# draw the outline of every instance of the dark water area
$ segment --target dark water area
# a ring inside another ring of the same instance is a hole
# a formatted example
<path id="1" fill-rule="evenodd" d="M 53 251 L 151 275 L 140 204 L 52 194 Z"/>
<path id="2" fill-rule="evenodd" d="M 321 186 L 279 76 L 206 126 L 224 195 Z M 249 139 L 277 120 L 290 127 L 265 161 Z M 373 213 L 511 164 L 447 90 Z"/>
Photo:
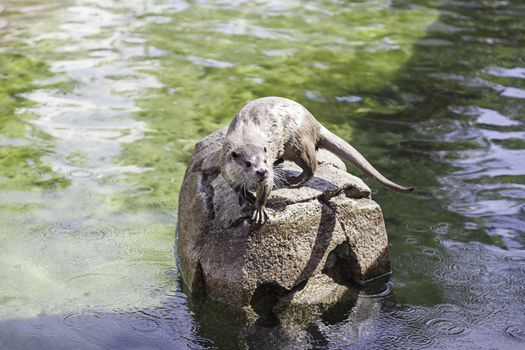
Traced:
<path id="1" fill-rule="evenodd" d="M 190 1 L 6 0 L 0 3 L 0 349 L 518 349 L 525 348 L 525 39 L 525 3 L 521 1 L 470 0 L 454 1 L 409 0 L 329 1 Z M 325 125 L 350 142 L 390 179 L 417 188 L 410 196 L 389 192 L 367 180 L 382 208 L 389 237 L 392 274 L 390 281 L 342 302 L 311 321 L 306 327 L 276 328 L 246 326 L 242 314 L 225 306 L 189 295 L 180 280 L 174 254 L 178 190 L 195 142 L 228 122 L 246 101 L 266 95 L 280 95 L 300 101 Z"/>

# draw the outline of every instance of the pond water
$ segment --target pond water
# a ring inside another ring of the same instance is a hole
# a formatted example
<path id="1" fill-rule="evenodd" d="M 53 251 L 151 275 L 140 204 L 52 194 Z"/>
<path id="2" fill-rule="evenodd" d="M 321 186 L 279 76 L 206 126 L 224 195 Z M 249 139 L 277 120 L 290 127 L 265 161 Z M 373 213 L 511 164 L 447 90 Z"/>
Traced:
<path id="1" fill-rule="evenodd" d="M 0 7 L 0 349 L 233 349 L 237 348 L 316 349 L 512 349 L 525 348 L 525 50 L 525 3 L 518 0 L 464 0 L 258 1 L 106 0 L 3 0 Z M 264 338 L 265 347 L 245 333 L 236 313 L 218 304 L 192 299 L 181 284 L 174 257 L 178 189 L 195 142 L 225 124 L 247 100 L 266 95 L 282 95 L 303 103 L 326 125 L 355 146 L 389 178 L 417 189 L 412 195 L 395 195 L 368 181 L 384 213 L 389 236 L 393 275 L 381 294 L 363 295 L 353 305 L 340 305 L 288 340 Z"/>

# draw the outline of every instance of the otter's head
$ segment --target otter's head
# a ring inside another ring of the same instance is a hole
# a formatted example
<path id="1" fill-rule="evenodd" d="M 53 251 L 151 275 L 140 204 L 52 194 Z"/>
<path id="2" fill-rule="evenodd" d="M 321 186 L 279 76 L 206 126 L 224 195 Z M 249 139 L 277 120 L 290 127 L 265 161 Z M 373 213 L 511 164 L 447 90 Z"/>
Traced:
<path id="1" fill-rule="evenodd" d="M 221 156 L 222 169 L 223 177 L 234 187 L 241 185 L 245 186 L 250 190 L 254 190 L 258 183 L 273 181 L 273 174 L 270 160 L 268 158 L 267 148 L 251 144 L 237 145 L 231 144 L 223 148 Z"/>

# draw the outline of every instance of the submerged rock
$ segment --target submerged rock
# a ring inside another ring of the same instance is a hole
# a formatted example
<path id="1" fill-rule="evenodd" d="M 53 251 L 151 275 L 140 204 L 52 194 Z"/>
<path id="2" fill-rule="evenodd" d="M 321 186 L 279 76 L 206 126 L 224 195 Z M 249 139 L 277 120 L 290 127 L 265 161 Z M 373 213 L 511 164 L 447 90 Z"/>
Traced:
<path id="1" fill-rule="evenodd" d="M 250 307 L 260 315 L 269 312 L 277 315 L 287 309 L 281 304 L 309 304 L 324 303 L 323 296 L 330 300 L 342 293 L 338 286 L 354 282 L 360 283 L 389 273 L 388 241 L 380 208 L 370 197 L 370 190 L 359 178 L 347 173 L 343 162 L 328 152 L 321 150 L 318 155 L 319 167 L 314 177 L 301 188 L 296 189 L 282 188 L 273 190 L 268 201 L 267 213 L 271 219 L 262 226 L 251 226 L 246 219 L 251 214 L 239 206 L 237 196 L 220 174 L 219 156 L 225 129 L 221 129 L 198 143 L 187 169 L 180 192 L 177 249 L 181 274 L 189 289 L 229 304 Z M 296 165 L 285 161 L 284 170 L 292 172 L 300 171 Z"/>

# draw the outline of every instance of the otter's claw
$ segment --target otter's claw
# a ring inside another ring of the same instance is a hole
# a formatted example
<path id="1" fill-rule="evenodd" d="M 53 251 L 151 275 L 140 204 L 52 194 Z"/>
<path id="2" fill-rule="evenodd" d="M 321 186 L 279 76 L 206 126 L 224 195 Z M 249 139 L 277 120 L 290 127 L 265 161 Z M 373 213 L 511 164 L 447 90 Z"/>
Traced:
<path id="1" fill-rule="evenodd" d="M 257 225 L 262 225 L 268 220 L 268 216 L 265 211 L 263 207 L 259 207 L 261 208 L 256 208 L 254 211 L 252 218 L 253 223 Z"/>

